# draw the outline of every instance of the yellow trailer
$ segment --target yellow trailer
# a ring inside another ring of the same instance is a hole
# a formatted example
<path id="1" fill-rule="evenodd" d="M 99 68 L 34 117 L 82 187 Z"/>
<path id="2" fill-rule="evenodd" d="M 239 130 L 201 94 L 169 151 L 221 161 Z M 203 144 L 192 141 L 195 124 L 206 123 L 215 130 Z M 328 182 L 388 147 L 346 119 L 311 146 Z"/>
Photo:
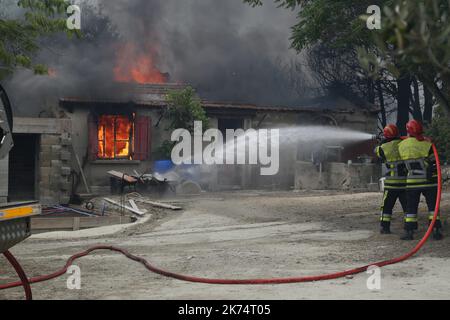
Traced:
<path id="1" fill-rule="evenodd" d="M 10 203 L 0 204 L 0 253 L 3 253 L 15 245 L 28 238 L 31 234 L 31 217 L 41 213 L 41 207 L 39 203 L 35 202 L 21 202 L 19 203 Z"/>
<path id="2" fill-rule="evenodd" d="M 31 233 L 30 224 L 31 216 L 37 215 L 41 213 L 41 207 L 38 202 L 32 201 L 30 202 L 0 203 L 0 254 L 5 252 L 10 248 L 29 237 Z M 12 137 L 12 129 L 13 123 L 11 105 L 6 92 L 0 84 L 0 159 L 6 157 L 11 149 L 14 145 Z"/>

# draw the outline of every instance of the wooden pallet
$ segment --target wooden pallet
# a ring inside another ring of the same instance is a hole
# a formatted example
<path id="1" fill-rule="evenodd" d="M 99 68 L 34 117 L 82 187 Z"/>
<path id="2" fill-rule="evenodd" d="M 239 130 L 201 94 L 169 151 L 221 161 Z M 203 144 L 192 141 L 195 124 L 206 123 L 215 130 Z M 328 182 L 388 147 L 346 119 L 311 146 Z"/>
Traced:
<path id="1" fill-rule="evenodd" d="M 75 231 L 83 229 L 99 227 L 112 225 L 123 224 L 127 224 L 133 222 L 132 218 L 128 216 L 118 216 L 116 217 L 65 217 L 51 218 L 33 217 L 31 220 L 31 229 L 32 233 L 47 231 L 63 230 L 70 231 Z"/>

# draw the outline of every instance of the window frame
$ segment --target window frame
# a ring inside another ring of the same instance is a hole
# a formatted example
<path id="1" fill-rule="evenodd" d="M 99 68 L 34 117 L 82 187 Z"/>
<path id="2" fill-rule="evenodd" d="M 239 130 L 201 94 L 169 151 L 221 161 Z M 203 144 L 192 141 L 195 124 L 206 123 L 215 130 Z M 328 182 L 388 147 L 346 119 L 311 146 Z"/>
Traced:
<path id="1" fill-rule="evenodd" d="M 135 135 L 135 128 L 136 114 L 113 114 L 103 113 L 98 115 L 97 120 L 97 137 L 96 141 L 98 150 L 96 158 L 98 160 L 112 161 L 117 160 L 127 160 L 134 161 Z M 102 125 L 103 135 L 103 140 L 99 139 L 100 126 L 101 126 L 100 122 L 102 117 L 113 117 L 114 121 L 113 128 L 114 133 L 113 144 L 113 149 L 114 157 L 107 157 L 105 153 L 106 151 L 106 126 Z M 129 138 L 126 140 L 117 138 L 117 121 L 119 117 L 123 118 L 127 118 L 131 125 L 129 132 Z M 117 142 L 129 142 L 129 148 L 128 155 L 124 156 L 119 156 L 117 153 Z M 103 150 L 103 156 L 100 156 L 100 150 Z M 101 144 L 103 145 L 103 148 L 100 148 Z"/>

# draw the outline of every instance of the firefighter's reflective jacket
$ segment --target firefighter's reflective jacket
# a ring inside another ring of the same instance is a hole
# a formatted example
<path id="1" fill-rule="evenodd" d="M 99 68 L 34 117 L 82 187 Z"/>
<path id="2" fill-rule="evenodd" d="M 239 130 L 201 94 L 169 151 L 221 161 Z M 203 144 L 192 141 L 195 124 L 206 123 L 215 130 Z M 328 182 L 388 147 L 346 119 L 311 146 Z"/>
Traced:
<path id="1" fill-rule="evenodd" d="M 385 181 L 385 189 L 404 189 L 406 186 L 407 172 L 406 167 L 400 156 L 399 149 L 400 139 L 396 139 L 390 141 L 384 142 L 376 148 L 376 153 L 378 157 L 382 159 L 385 164 L 386 168 Z"/>
<path id="2" fill-rule="evenodd" d="M 402 141 L 399 145 L 399 151 L 401 159 L 404 161 L 408 172 L 407 181 L 407 188 L 411 189 L 433 187 L 437 187 L 437 170 L 433 152 L 432 143 L 426 140 L 420 141 L 413 136 Z"/>

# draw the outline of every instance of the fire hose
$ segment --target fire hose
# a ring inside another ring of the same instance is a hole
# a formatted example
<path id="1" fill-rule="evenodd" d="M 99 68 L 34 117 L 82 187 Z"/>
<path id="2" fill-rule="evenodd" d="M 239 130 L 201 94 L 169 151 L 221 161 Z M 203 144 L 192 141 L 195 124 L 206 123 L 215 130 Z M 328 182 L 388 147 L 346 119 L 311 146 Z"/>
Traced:
<path id="1" fill-rule="evenodd" d="M 149 271 L 162 276 L 190 282 L 209 284 L 234 285 L 249 285 L 280 284 L 309 282 L 335 279 L 364 272 L 371 266 L 382 267 L 402 262 L 408 259 L 417 253 L 424 245 L 432 233 L 439 213 L 440 204 L 442 193 L 442 178 L 440 162 L 436 146 L 433 143 L 433 151 L 436 159 L 436 163 L 438 174 L 438 191 L 434 215 L 426 233 L 413 249 L 404 255 L 391 259 L 340 272 L 310 276 L 257 279 L 214 279 L 197 277 L 179 274 L 164 270 L 154 266 L 147 260 L 141 257 L 136 256 L 121 248 L 113 246 L 105 246 L 101 245 L 92 247 L 84 251 L 71 256 L 67 261 L 64 267 L 57 271 L 47 275 L 35 277 L 27 279 L 22 269 L 12 255 L 8 251 L 5 255 L 14 267 L 19 275 L 21 280 L 16 282 L 0 285 L 0 290 L 23 286 L 25 290 L 27 299 L 31 299 L 31 291 L 30 284 L 42 282 L 57 278 L 65 274 L 74 261 L 90 254 L 95 251 L 108 250 L 122 254 L 131 260 L 140 263 Z"/>

